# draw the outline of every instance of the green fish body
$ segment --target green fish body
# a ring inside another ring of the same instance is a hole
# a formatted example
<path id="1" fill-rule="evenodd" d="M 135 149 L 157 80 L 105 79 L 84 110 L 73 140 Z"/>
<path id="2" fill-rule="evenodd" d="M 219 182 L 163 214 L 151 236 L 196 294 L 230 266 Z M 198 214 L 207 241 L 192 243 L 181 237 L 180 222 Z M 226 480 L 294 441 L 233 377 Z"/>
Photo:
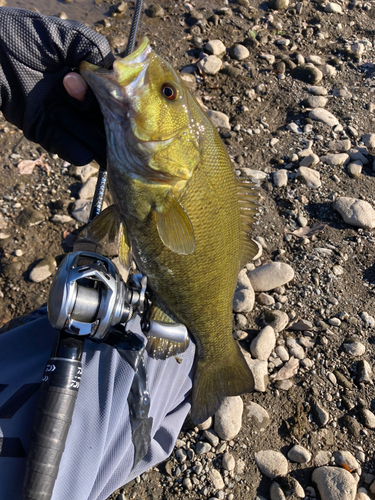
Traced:
<path id="1" fill-rule="evenodd" d="M 91 234 L 101 234 L 115 212 L 120 225 L 120 258 L 128 264 L 131 255 L 140 271 L 148 276 L 148 283 L 155 296 L 155 307 L 152 314 L 155 319 L 180 322 L 186 325 L 197 345 L 197 351 L 192 400 L 192 420 L 197 423 L 204 421 L 215 412 L 224 397 L 242 394 L 253 389 L 252 375 L 232 335 L 232 301 L 239 270 L 256 252 L 255 246 L 248 238 L 247 233 L 257 209 L 256 205 L 257 195 L 251 184 L 239 183 L 236 179 L 228 154 L 215 128 L 172 67 L 156 54 L 145 39 L 137 51 L 125 58 L 115 62 L 113 72 L 104 71 L 87 63 L 82 63 L 81 72 L 97 96 L 104 116 L 108 146 L 108 174 L 110 191 L 114 201 L 114 210 L 93 223 Z M 161 359 L 185 350 L 186 346 L 175 345 L 165 340 L 149 337 L 148 350 L 155 357 Z"/>

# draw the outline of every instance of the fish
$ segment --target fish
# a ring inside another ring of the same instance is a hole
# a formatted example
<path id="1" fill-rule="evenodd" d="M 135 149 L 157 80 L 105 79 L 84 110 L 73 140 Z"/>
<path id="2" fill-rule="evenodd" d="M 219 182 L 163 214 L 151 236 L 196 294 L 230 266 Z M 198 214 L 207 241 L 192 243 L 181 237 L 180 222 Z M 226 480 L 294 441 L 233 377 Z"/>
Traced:
<path id="1" fill-rule="evenodd" d="M 86 62 L 81 63 L 79 70 L 98 100 L 104 119 L 107 142 L 107 165 L 109 188 L 114 203 L 95 218 L 87 231 L 87 237 L 98 241 L 108 233 L 118 232 L 120 261 L 128 267 L 133 259 L 139 270 L 146 276 L 153 295 L 152 318 L 162 321 L 184 323 L 196 344 L 191 404 L 191 417 L 194 423 L 201 423 L 216 412 L 224 398 L 250 392 L 254 387 L 253 376 L 232 333 L 232 302 L 239 271 L 257 252 L 256 244 L 248 237 L 252 224 L 258 213 L 258 193 L 252 183 L 237 180 L 227 151 L 216 129 L 173 67 L 153 50 L 148 39 L 144 38 L 137 49 L 129 55 L 114 62 L 112 70 L 103 69 Z M 148 353 L 157 359 L 162 359 L 185 351 L 187 345 L 148 336 Z"/>

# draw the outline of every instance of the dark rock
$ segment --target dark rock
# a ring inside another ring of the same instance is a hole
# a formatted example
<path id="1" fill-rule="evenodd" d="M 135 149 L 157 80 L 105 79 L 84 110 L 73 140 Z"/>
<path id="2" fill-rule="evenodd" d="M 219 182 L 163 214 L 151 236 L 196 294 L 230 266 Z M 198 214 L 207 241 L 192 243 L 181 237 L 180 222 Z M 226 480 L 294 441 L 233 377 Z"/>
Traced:
<path id="1" fill-rule="evenodd" d="M 286 64 L 282 61 L 278 61 L 273 64 L 273 68 L 277 73 L 281 74 L 285 73 L 286 68 Z"/>
<path id="2" fill-rule="evenodd" d="M 221 69 L 221 73 L 231 77 L 238 77 L 241 73 L 241 69 L 239 68 L 228 65 L 226 66 L 225 66 Z"/>
<path id="3" fill-rule="evenodd" d="M 321 81 L 323 75 L 321 71 L 317 68 L 313 66 L 306 65 L 302 65 L 294 68 L 291 73 L 292 77 L 294 78 L 310 84 L 315 84 Z"/>
<path id="4" fill-rule="evenodd" d="M 243 47 L 244 46 L 249 50 L 254 50 L 259 46 L 259 42 L 253 37 L 248 37 L 247 39 L 246 37 L 242 43 Z"/>
<path id="5" fill-rule="evenodd" d="M 37 210 L 34 209 L 30 207 L 28 207 L 23 210 L 20 213 L 18 217 L 18 225 L 24 228 L 34 225 L 38 224 L 45 220 L 45 218 L 43 214 Z"/>
<path id="6" fill-rule="evenodd" d="M 13 262 L 7 263 L 2 266 L 1 273 L 4 277 L 6 277 L 10 278 L 20 274 L 21 269 L 22 267 L 22 263 L 17 261 Z"/>
<path id="7" fill-rule="evenodd" d="M 157 4 L 152 4 L 154 5 L 150 5 L 145 11 L 146 15 L 151 18 L 160 18 L 164 16 L 164 10 L 161 6 Z"/>
<path id="8" fill-rule="evenodd" d="M 347 379 L 342 373 L 335 369 L 334 374 L 336 376 L 338 384 L 343 387 L 347 389 L 351 389 L 353 384 L 352 383 L 352 382 Z"/>
<path id="9" fill-rule="evenodd" d="M 344 425 L 347 429 L 349 434 L 358 439 L 360 436 L 361 426 L 357 420 L 351 416 L 349 415 L 345 415 L 342 419 L 343 426 Z"/>

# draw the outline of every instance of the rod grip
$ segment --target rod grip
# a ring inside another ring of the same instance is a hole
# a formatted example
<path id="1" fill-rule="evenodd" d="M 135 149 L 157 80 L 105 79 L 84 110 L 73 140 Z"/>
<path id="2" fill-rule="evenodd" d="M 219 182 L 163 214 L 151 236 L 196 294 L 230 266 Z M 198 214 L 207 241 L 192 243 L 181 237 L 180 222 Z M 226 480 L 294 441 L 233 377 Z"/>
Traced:
<path id="1" fill-rule="evenodd" d="M 45 370 L 31 432 L 26 464 L 26 471 L 23 489 L 23 500 L 47 500 L 51 498 L 61 459 L 72 418 L 79 387 L 82 368 L 81 361 L 77 360 L 57 358 L 51 358 Z"/>

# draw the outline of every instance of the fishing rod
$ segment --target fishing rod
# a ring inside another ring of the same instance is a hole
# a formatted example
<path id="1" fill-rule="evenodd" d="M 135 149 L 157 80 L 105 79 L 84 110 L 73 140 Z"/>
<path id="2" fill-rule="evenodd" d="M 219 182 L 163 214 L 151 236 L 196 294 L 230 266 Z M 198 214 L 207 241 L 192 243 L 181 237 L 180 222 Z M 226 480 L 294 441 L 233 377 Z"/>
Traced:
<path id="1" fill-rule="evenodd" d="M 145 318 L 146 306 L 150 302 L 146 295 L 147 280 L 146 276 L 129 286 L 123 282 L 117 269 L 111 261 L 101 255 L 99 246 L 82 241 L 75 245 L 74 251 L 66 256 L 54 277 L 48 299 L 48 315 L 51 324 L 57 331 L 54 347 L 44 372 L 32 428 L 26 462 L 26 469 L 22 496 L 23 500 L 50 500 L 52 495 L 74 410 L 78 394 L 82 372 L 82 356 L 85 338 L 98 341 L 104 340 L 112 327 L 129 321 L 137 313 L 143 315 L 142 324 L 144 333 L 176 339 L 188 336 L 184 325 L 162 325 Z M 89 219 L 89 223 L 101 211 L 106 187 L 107 175 L 105 168 L 101 165 Z M 137 0 L 126 50 L 126 56 L 133 52 L 141 13 L 143 0 Z M 171 326 L 177 327 L 172 331 Z"/>

